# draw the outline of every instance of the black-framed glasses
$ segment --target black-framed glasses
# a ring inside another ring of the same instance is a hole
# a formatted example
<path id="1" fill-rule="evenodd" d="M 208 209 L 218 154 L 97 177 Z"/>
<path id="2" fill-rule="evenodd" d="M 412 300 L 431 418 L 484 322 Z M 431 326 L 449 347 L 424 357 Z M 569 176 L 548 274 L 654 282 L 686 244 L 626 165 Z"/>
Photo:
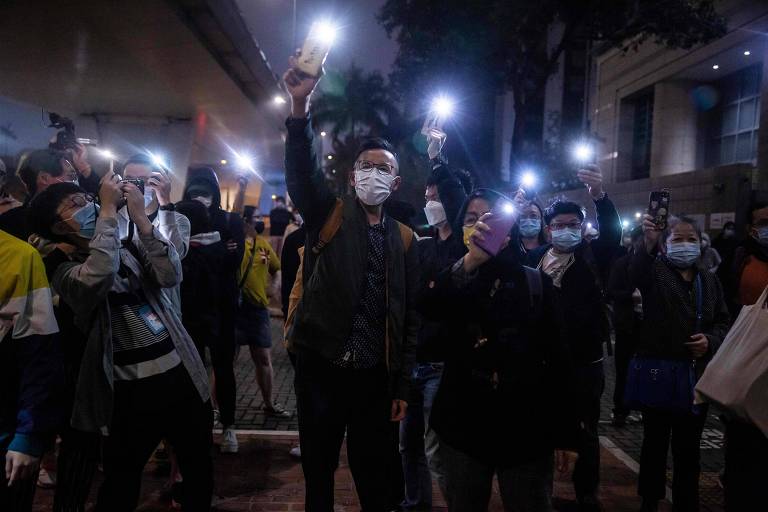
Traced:
<path id="1" fill-rule="evenodd" d="M 355 169 L 361 171 L 366 172 L 370 172 L 374 170 L 383 175 L 390 175 L 394 173 L 395 167 L 389 164 L 383 163 L 376 163 L 368 161 L 362 160 L 364 161 L 357 161 L 355 164 Z"/>

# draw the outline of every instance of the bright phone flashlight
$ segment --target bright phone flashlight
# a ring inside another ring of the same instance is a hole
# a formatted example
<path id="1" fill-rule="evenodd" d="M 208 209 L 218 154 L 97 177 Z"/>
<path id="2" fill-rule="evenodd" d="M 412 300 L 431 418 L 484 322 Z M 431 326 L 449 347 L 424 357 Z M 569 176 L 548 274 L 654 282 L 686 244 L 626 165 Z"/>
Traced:
<path id="1" fill-rule="evenodd" d="M 113 152 L 108 149 L 99 149 L 98 151 L 101 156 L 105 158 L 110 160 L 114 160 L 115 156 Z"/>
<path id="2" fill-rule="evenodd" d="M 537 182 L 537 178 L 535 174 L 531 171 L 525 171 L 521 177 L 521 183 L 524 187 L 529 188 L 534 187 Z"/>
<path id="3" fill-rule="evenodd" d="M 576 160 L 580 162 L 587 162 L 593 159 L 594 153 L 594 148 L 590 144 L 584 143 L 579 143 L 574 147 L 573 154 Z"/>
<path id="4" fill-rule="evenodd" d="M 508 202 L 505 202 L 502 206 L 502 211 L 506 214 L 510 214 L 514 213 L 515 209 L 513 204 Z"/>
<path id="5" fill-rule="evenodd" d="M 239 155 L 239 153 L 236 157 L 236 164 L 239 168 L 244 169 L 251 169 L 253 166 L 253 159 L 245 155 Z"/>
<path id="6" fill-rule="evenodd" d="M 436 115 L 441 118 L 446 118 L 451 116 L 454 110 L 454 102 L 449 98 L 445 96 L 438 96 L 432 101 L 431 108 L 432 112 Z"/>
<path id="7" fill-rule="evenodd" d="M 330 46 L 335 41 L 337 34 L 337 29 L 332 23 L 326 20 L 322 20 L 314 23 L 311 30 L 313 36 Z"/>
<path id="8" fill-rule="evenodd" d="M 163 157 L 161 155 L 152 153 L 151 151 L 147 151 L 154 165 L 161 168 L 165 169 L 169 169 L 167 163 Z"/>

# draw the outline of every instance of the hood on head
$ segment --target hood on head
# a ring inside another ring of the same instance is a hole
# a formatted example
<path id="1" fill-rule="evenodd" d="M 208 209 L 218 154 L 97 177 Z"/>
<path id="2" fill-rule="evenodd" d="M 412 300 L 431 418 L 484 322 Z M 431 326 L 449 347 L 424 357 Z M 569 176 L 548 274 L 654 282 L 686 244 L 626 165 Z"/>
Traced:
<path id="1" fill-rule="evenodd" d="M 188 200 L 192 199 L 189 195 L 190 188 L 198 188 L 203 186 L 210 189 L 213 194 L 211 210 L 221 209 L 221 193 L 218 178 L 214 170 L 209 167 L 192 167 L 188 169 L 187 178 L 184 189 L 183 199 Z"/>

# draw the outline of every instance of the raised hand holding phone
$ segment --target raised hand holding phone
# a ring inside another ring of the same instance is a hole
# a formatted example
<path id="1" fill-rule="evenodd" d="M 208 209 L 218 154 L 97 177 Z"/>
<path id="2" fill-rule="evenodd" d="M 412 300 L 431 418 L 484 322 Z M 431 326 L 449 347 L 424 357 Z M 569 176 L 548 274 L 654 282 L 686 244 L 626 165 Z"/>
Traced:
<path id="1" fill-rule="evenodd" d="M 593 199 L 598 200 L 604 196 L 604 191 L 602 186 L 603 180 L 602 172 L 597 164 L 590 163 L 582 165 L 580 169 L 577 172 L 577 177 L 587 188 Z"/>
<path id="2" fill-rule="evenodd" d="M 306 74 L 298 69 L 298 62 L 297 58 L 293 56 L 289 58 L 289 69 L 283 74 L 283 80 L 285 84 L 292 101 L 291 110 L 291 117 L 298 118 L 306 117 L 309 109 L 309 99 L 318 84 L 320 77 L 314 77 Z"/>

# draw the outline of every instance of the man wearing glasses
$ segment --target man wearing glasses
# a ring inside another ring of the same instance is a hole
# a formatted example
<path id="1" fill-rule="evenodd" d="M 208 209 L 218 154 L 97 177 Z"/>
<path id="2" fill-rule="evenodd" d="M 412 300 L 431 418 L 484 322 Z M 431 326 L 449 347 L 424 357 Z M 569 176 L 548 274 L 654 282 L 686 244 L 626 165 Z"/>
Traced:
<path id="1" fill-rule="evenodd" d="M 292 99 L 292 113 L 287 121 L 286 176 L 289 194 L 305 221 L 307 233 L 303 264 L 303 297 L 299 303 L 287 338 L 296 356 L 296 387 L 302 460 L 306 486 L 306 511 L 333 511 L 335 470 L 346 431 L 348 457 L 362 509 L 373 512 L 389 511 L 397 507 L 399 498 L 392 496 L 393 482 L 402 479 L 396 449 L 396 430 L 393 424 L 405 417 L 418 325 L 414 301 L 418 282 L 418 260 L 412 232 L 383 212 L 383 203 L 399 185 L 398 162 L 391 144 L 381 139 L 366 140 L 359 149 L 350 179 L 356 195 L 338 200 L 329 189 L 315 153 L 309 113 L 309 98 L 319 80 L 296 71 L 294 58 L 283 78 Z M 332 235 L 327 229 L 341 213 L 341 224 Z"/>
<path id="2" fill-rule="evenodd" d="M 575 491 L 582 511 L 600 511 L 598 497 L 600 449 L 597 430 L 600 412 L 600 400 L 604 389 L 603 344 L 609 341 L 608 325 L 604 307 L 603 284 L 621 243 L 622 227 L 618 213 L 602 188 L 602 175 L 598 166 L 589 164 L 578 172 L 578 177 L 585 185 L 594 202 L 600 235 L 589 242 L 583 239 L 585 212 L 583 207 L 573 202 L 557 201 L 544 211 L 545 229 L 552 242 L 529 253 L 529 265 L 539 267 L 552 278 L 554 286 L 560 291 L 561 306 L 566 315 L 565 324 L 576 377 L 578 400 L 577 406 L 583 429 L 581 445 L 573 476 Z"/>

